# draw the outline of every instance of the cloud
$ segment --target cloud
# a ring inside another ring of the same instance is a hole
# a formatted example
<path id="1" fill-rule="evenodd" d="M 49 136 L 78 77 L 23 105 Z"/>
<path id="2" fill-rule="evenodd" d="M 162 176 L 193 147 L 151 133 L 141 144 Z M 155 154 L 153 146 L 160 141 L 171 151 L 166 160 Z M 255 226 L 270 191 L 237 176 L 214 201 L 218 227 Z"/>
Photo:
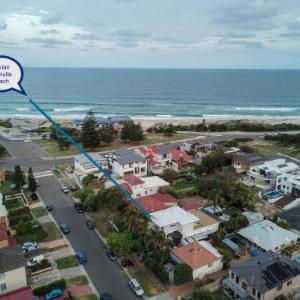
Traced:
<path id="1" fill-rule="evenodd" d="M 73 43 L 69 41 L 65 40 L 61 40 L 49 38 L 29 38 L 25 39 L 25 42 L 34 43 L 40 44 L 41 47 L 49 48 L 53 48 L 57 46 L 64 45 L 72 45 Z"/>
<path id="2" fill-rule="evenodd" d="M 7 28 L 7 24 L 5 22 L 1 21 L 0 22 L 0 30 L 6 30 Z"/>
<path id="3" fill-rule="evenodd" d="M 100 40 L 100 37 L 97 36 L 91 33 L 76 33 L 73 35 L 73 39 L 76 40 L 82 40 L 91 41 Z"/>
<path id="4" fill-rule="evenodd" d="M 239 40 L 221 39 L 218 44 L 222 46 L 226 46 L 230 45 L 237 46 L 242 46 L 245 48 L 253 48 L 260 49 L 265 48 L 264 44 L 260 42 L 255 41 Z"/>
<path id="5" fill-rule="evenodd" d="M 287 38 L 300 38 L 300 31 L 292 31 L 290 32 L 285 32 L 280 34 L 280 37 Z"/>
<path id="6" fill-rule="evenodd" d="M 267 30 L 272 29 L 276 27 L 273 18 L 277 16 L 277 12 L 274 6 L 270 5 L 266 2 L 260 2 L 239 0 L 234 3 L 229 4 L 219 8 L 217 13 L 213 18 L 213 22 L 220 24 L 224 24 L 234 28 L 244 29 L 251 30 Z"/>
<path id="7" fill-rule="evenodd" d="M 232 32 L 231 31 L 221 34 L 222 37 L 227 38 L 243 39 L 248 38 L 253 38 L 257 35 L 254 33 L 245 31 L 239 32 L 241 31 L 234 31 Z"/>
<path id="8" fill-rule="evenodd" d="M 293 21 L 295 22 L 291 22 L 287 24 L 287 26 L 289 30 L 300 30 L 300 22 L 298 21 Z"/>
<path id="9" fill-rule="evenodd" d="M 63 16 L 61 15 L 46 15 L 41 17 L 40 22 L 42 24 L 49 25 L 53 25 L 61 22 L 63 18 Z"/>
<path id="10" fill-rule="evenodd" d="M 130 39 L 147 38 L 151 36 L 151 34 L 150 33 L 141 31 L 133 30 L 117 30 L 113 32 L 112 35 L 123 39 Z"/>
<path id="11" fill-rule="evenodd" d="M 139 44 L 137 42 L 131 41 L 121 41 L 123 42 L 119 42 L 115 44 L 117 47 L 126 48 L 132 48 L 139 47 Z"/>
<path id="12" fill-rule="evenodd" d="M 57 34 L 60 32 L 58 30 L 54 29 L 50 29 L 46 30 L 41 30 L 40 33 L 43 34 Z"/>

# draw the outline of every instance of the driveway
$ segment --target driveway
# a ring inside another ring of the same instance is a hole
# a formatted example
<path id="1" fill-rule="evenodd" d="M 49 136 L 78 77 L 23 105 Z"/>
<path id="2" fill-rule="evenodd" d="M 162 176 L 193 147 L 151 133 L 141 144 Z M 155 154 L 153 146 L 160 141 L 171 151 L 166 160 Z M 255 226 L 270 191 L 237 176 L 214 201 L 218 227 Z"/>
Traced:
<path id="1" fill-rule="evenodd" d="M 64 223 L 68 224 L 71 230 L 70 234 L 66 236 L 75 251 L 80 250 L 84 252 L 87 256 L 88 262 L 84 267 L 92 281 L 99 294 L 103 292 L 108 292 L 112 295 L 114 299 L 126 300 L 137 299 L 137 298 L 128 287 L 128 279 L 124 272 L 116 262 L 112 262 L 105 256 L 105 245 L 93 230 L 89 230 L 85 224 L 86 219 L 84 215 L 79 214 L 74 210 L 73 201 L 68 195 L 62 193 L 60 189 L 60 184 L 54 176 L 45 177 L 39 178 L 40 186 L 38 189 L 40 195 L 45 204 L 53 204 L 55 208 L 52 214 L 58 224 Z"/>

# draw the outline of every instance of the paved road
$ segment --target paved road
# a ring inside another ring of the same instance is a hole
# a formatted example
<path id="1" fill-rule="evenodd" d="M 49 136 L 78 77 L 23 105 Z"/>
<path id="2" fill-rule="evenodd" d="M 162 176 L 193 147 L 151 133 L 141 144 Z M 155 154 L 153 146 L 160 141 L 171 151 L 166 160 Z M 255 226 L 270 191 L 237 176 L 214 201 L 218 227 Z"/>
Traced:
<path id="1" fill-rule="evenodd" d="M 85 216 L 77 213 L 74 209 L 72 199 L 67 195 L 63 194 L 60 190 L 60 184 L 54 176 L 50 176 L 39 178 L 40 186 L 38 191 L 45 204 L 53 204 L 55 208 L 52 214 L 57 223 L 66 223 L 70 226 L 71 232 L 70 234 L 66 236 L 73 247 L 75 251 L 81 250 L 87 255 L 88 263 L 84 266 L 94 285 L 99 293 L 106 291 L 110 293 L 114 299 L 126 300 L 137 299 L 128 286 L 128 278 L 116 262 L 111 262 L 104 253 L 105 245 L 93 230 L 89 230 L 85 224 Z"/>

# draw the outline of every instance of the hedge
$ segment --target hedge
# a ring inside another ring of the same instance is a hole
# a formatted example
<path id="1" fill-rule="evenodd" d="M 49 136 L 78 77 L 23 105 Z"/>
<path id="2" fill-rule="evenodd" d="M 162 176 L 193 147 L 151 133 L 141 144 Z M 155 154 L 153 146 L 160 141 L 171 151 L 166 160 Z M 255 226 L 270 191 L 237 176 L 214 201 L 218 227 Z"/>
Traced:
<path id="1" fill-rule="evenodd" d="M 38 287 L 33 290 L 33 294 L 36 296 L 42 296 L 49 291 L 56 288 L 59 288 L 63 290 L 66 288 L 66 283 L 65 279 L 61 279 L 59 280 L 58 280 L 46 285 Z"/>
<path id="2" fill-rule="evenodd" d="M 193 271 L 191 267 L 185 264 L 177 264 L 174 271 L 174 280 L 176 285 L 179 285 L 192 280 L 193 278 Z"/>

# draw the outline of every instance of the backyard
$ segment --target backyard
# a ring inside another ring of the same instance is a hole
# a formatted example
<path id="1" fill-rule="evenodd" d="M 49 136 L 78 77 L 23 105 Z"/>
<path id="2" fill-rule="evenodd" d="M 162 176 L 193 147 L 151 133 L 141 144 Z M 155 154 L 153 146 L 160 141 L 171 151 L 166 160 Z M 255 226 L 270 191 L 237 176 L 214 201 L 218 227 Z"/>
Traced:
<path id="1" fill-rule="evenodd" d="M 172 142 L 180 140 L 194 138 L 200 135 L 199 134 L 191 133 L 177 133 L 170 136 L 166 136 L 162 134 L 158 133 L 145 133 L 145 140 L 135 143 L 126 143 L 118 139 L 114 141 L 109 145 L 103 146 L 93 149 L 94 152 L 109 151 L 116 149 L 123 148 L 132 147 L 142 145 L 147 145 L 165 142 Z M 72 146 L 65 150 L 59 150 L 56 141 L 49 139 L 44 139 L 40 140 L 36 140 L 33 142 L 37 145 L 49 155 L 53 157 L 68 156 L 79 154 L 78 150 Z"/>
<path id="2" fill-rule="evenodd" d="M 6 208 L 8 211 L 24 207 L 25 205 L 24 199 L 23 196 L 19 195 L 21 196 L 17 196 L 9 198 L 7 196 L 5 203 Z"/>

